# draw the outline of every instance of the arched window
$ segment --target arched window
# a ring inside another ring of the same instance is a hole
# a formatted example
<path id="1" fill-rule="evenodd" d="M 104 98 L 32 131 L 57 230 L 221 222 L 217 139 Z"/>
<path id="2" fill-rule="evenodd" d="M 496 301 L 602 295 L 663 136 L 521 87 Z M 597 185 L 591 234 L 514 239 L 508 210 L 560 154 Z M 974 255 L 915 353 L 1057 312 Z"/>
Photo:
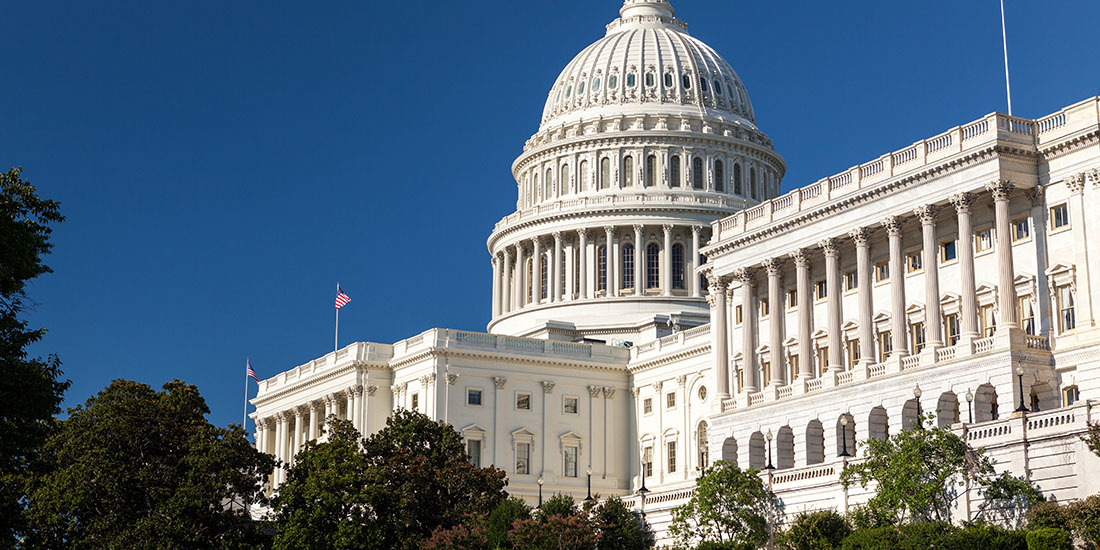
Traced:
<path id="1" fill-rule="evenodd" d="M 753 168 L 750 168 L 750 177 L 749 175 L 751 197 L 754 199 L 758 199 L 758 191 L 756 173 L 754 166 Z"/>
<path id="2" fill-rule="evenodd" d="M 684 289 L 684 248 L 682 244 L 677 243 L 672 246 L 671 252 L 672 270 L 672 289 Z"/>
<path id="3" fill-rule="evenodd" d="M 656 165 L 656 156 L 651 154 L 647 156 L 645 170 L 645 187 L 655 187 Z"/>
<path id="4" fill-rule="evenodd" d="M 716 94 L 720 95 L 723 93 L 722 90 L 722 85 L 720 81 L 716 79 L 715 81 L 714 79 L 714 87 Z M 583 82 L 582 84 L 582 92 L 583 90 Z"/>
<path id="5" fill-rule="evenodd" d="M 690 89 L 691 87 L 691 80 L 689 75 L 685 74 L 682 77 L 682 84 L 684 89 Z"/>
<path id="6" fill-rule="evenodd" d="M 539 176 L 536 172 L 533 175 L 532 189 L 533 188 L 535 195 L 535 202 L 542 200 L 541 191 L 539 184 Z"/>
<path id="7" fill-rule="evenodd" d="M 836 451 L 836 456 L 841 456 L 846 451 L 849 456 L 856 457 L 856 437 L 855 439 L 856 425 L 853 416 L 849 413 L 844 413 L 838 419 L 835 427 L 837 436 Z M 841 420 L 846 419 L 846 424 Z"/>
<path id="8" fill-rule="evenodd" d="M 636 77 L 635 73 L 629 73 L 626 78 L 626 87 L 631 88 L 635 87 L 636 81 Z"/>
<path id="9" fill-rule="evenodd" d="M 693 159 L 692 182 L 694 189 L 703 189 L 704 185 L 703 168 L 703 162 L 700 157 L 696 157 Z"/>
<path id="10" fill-rule="evenodd" d="M 946 428 L 960 421 L 959 401 L 955 393 L 950 391 L 942 394 L 938 400 L 936 413 L 937 415 L 937 426 L 941 428 Z"/>
<path id="11" fill-rule="evenodd" d="M 819 420 L 814 419 L 807 424 L 806 433 L 806 464 L 811 465 L 824 462 L 824 441 L 823 426 Z"/>
<path id="12" fill-rule="evenodd" d="M 607 246 L 597 246 L 597 290 L 603 291 L 607 290 Z"/>
<path id="13" fill-rule="evenodd" d="M 578 246 L 573 247 L 572 257 L 573 273 L 572 286 L 571 290 L 574 295 L 579 295 L 580 290 L 580 279 L 581 275 L 580 268 L 580 263 L 579 261 L 581 252 Z"/>
<path id="14" fill-rule="evenodd" d="M 795 443 L 793 431 L 789 426 L 783 426 L 778 431 L 775 438 L 776 450 L 776 459 L 775 466 L 779 469 L 794 468 Z"/>
<path id="15" fill-rule="evenodd" d="M 610 187 L 610 158 L 605 157 L 600 160 L 600 176 L 599 189 L 606 189 Z"/>
<path id="16" fill-rule="evenodd" d="M 701 91 L 705 93 L 709 90 L 708 89 L 707 79 L 701 77 L 700 82 Z"/>
<path id="17" fill-rule="evenodd" d="M 554 195 L 552 194 L 553 186 L 552 171 L 549 169 L 547 169 L 545 175 L 543 183 L 544 189 L 544 199 L 549 199 Z"/>
<path id="18" fill-rule="evenodd" d="M 598 77 L 596 77 L 593 82 L 592 89 L 593 92 L 598 92 L 600 89 L 601 79 Z"/>
<path id="19" fill-rule="evenodd" d="M 617 74 L 613 74 L 609 76 L 608 82 L 609 88 L 613 90 L 617 88 L 618 78 Z"/>
<path id="20" fill-rule="evenodd" d="M 550 263 L 548 255 L 544 254 L 540 262 L 540 300 L 547 298 L 548 292 L 548 264 Z"/>
<path id="21" fill-rule="evenodd" d="M 766 448 L 763 434 L 758 431 L 750 434 L 749 445 L 749 467 L 763 470 L 766 464 Z"/>
<path id="22" fill-rule="evenodd" d="M 742 176 L 741 164 L 735 162 L 734 167 L 734 193 L 738 195 L 743 195 Z"/>
<path id="23" fill-rule="evenodd" d="M 659 288 L 660 284 L 659 267 L 660 267 L 659 252 L 659 246 L 655 243 L 650 243 L 646 248 L 646 288 L 649 289 Z"/>
<path id="24" fill-rule="evenodd" d="M 651 88 L 655 85 L 655 74 L 651 71 L 645 74 L 645 83 L 646 87 Z"/>
<path id="25" fill-rule="evenodd" d="M 581 161 L 579 169 L 579 187 L 578 192 L 584 192 L 588 190 L 588 163 L 585 159 L 585 161 Z"/>
<path id="26" fill-rule="evenodd" d="M 706 421 L 702 421 L 698 424 L 696 441 L 697 439 L 698 459 L 698 468 L 705 468 L 709 466 L 709 453 L 708 426 Z"/>
<path id="27" fill-rule="evenodd" d="M 670 73 L 665 73 L 663 78 L 664 82 L 664 87 L 667 88 L 671 88 L 673 85 L 673 75 Z"/>
<path id="28" fill-rule="evenodd" d="M 526 294 L 526 302 L 530 304 L 533 300 L 532 287 L 530 283 L 533 279 L 533 258 L 526 258 L 526 276 L 525 280 Z"/>
<path id="29" fill-rule="evenodd" d="M 627 243 L 622 246 L 622 288 L 634 288 L 634 272 L 635 250 L 634 244 Z"/>
<path id="30" fill-rule="evenodd" d="M 561 194 L 566 194 L 570 193 L 569 174 L 569 165 L 562 165 L 559 172 L 559 189 Z"/>
<path id="31" fill-rule="evenodd" d="M 584 94 L 585 86 L 585 80 L 584 82 L 583 80 L 579 82 L 577 92 L 578 96 L 582 96 Z"/>
<path id="32" fill-rule="evenodd" d="M 634 165 L 632 156 L 627 155 L 623 160 L 623 187 L 632 187 L 634 184 L 633 174 L 634 176 Z"/>
<path id="33" fill-rule="evenodd" d="M 877 406 L 871 409 L 868 419 L 868 435 L 869 439 L 882 440 L 886 440 L 889 434 L 888 423 L 888 415 L 886 409 L 881 406 Z"/>
<path id="34" fill-rule="evenodd" d="M 677 155 L 672 155 L 669 160 L 669 176 L 670 180 L 669 185 L 673 188 L 677 188 L 681 187 L 681 168 L 680 157 Z"/>
<path id="35" fill-rule="evenodd" d="M 714 166 L 715 191 L 720 192 L 724 192 L 724 171 L 723 162 L 720 160 L 716 160 Z"/>

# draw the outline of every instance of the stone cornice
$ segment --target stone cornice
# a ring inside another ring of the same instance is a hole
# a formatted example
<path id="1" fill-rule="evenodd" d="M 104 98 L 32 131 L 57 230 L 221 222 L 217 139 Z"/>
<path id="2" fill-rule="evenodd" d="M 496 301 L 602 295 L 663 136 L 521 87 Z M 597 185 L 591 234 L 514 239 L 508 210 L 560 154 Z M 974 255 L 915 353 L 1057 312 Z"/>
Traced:
<path id="1" fill-rule="evenodd" d="M 626 365 L 617 366 L 599 362 L 575 360 L 546 356 L 517 354 L 497 353 L 486 351 L 437 347 L 433 347 L 415 355 L 416 361 L 429 358 L 437 358 L 441 359 L 454 358 L 476 359 L 504 363 L 512 365 L 521 364 L 557 368 L 568 368 L 597 371 L 628 373 Z M 391 365 L 395 373 L 402 368 L 416 362 L 403 360 L 398 364 Z"/>
<path id="2" fill-rule="evenodd" d="M 317 375 L 302 379 L 290 384 L 265 393 L 249 401 L 258 407 L 265 403 L 273 401 L 290 394 L 321 385 L 332 380 L 345 376 L 353 372 L 372 369 L 389 371 L 390 367 L 384 362 L 353 361 L 334 368 Z"/>
<path id="3" fill-rule="evenodd" d="M 683 360 L 703 355 L 709 354 L 711 350 L 711 343 L 709 338 L 697 345 L 677 350 L 676 352 L 631 364 L 628 369 L 631 374 L 637 374 Z"/>

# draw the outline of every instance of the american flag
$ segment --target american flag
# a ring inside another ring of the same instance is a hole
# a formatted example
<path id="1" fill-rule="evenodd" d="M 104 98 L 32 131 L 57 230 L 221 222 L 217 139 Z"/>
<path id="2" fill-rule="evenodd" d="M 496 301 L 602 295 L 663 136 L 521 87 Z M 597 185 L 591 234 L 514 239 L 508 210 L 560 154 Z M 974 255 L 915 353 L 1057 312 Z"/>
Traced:
<path id="1" fill-rule="evenodd" d="M 259 382 L 258 376 L 250 364 L 250 360 L 246 359 L 246 377 L 250 377 Z"/>
<path id="2" fill-rule="evenodd" d="M 335 300 L 335 309 L 339 309 L 341 308 L 351 301 L 350 297 L 340 289 L 338 284 L 338 293 Z"/>

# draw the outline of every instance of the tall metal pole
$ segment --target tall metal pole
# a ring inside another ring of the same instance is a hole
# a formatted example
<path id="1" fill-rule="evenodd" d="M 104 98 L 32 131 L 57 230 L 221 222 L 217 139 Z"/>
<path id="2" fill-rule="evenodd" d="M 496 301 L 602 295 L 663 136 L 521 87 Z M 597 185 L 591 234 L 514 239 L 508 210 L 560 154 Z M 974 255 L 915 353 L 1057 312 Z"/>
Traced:
<path id="1" fill-rule="evenodd" d="M 1004 56 L 1007 101 L 1008 105 L 1008 114 L 1012 116 L 1012 108 L 1010 84 L 1009 73 L 1009 69 L 1007 47 L 1007 39 L 1005 25 L 1004 0 L 1000 0 L 1000 4 L 1002 24 L 1002 36 Z"/>
<path id="2" fill-rule="evenodd" d="M 339 307 L 336 308 L 335 319 L 336 319 L 335 324 L 334 349 L 334 352 L 338 350 L 338 337 L 339 315 Z M 338 282 L 337 289 L 337 297 L 340 292 L 340 286 Z"/>

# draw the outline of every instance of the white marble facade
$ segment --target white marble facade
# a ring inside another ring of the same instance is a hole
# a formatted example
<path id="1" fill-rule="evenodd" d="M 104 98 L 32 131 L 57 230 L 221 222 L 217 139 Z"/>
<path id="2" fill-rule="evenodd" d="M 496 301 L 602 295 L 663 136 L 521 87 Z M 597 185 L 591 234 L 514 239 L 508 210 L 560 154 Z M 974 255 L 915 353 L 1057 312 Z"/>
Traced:
<path id="1" fill-rule="evenodd" d="M 785 163 L 757 124 L 744 84 L 716 52 L 691 36 L 666 0 L 627 0 L 604 37 L 581 52 L 558 77 L 548 96 L 540 127 L 513 165 L 518 209 L 497 223 L 488 241 L 492 265 L 492 316 L 487 333 L 434 329 L 393 344 L 357 343 L 262 381 L 254 402 L 257 447 L 288 461 L 306 440 L 322 436 L 318 420 L 331 413 L 352 420 L 364 434 L 379 430 L 393 409 L 414 409 L 456 426 L 477 462 L 509 472 L 509 491 L 535 502 L 539 493 L 569 492 L 584 498 L 589 469 L 593 493 L 633 496 L 645 477 L 647 516 L 663 538 L 670 509 L 688 499 L 699 465 L 722 458 L 769 470 L 764 474 L 791 512 L 823 508 L 844 510 L 869 496 L 837 483 L 844 462 L 860 458 L 857 442 L 900 432 L 920 410 L 993 453 L 1002 467 L 1028 477 L 1063 501 L 1099 492 L 1100 461 L 1078 440 L 1100 399 L 1100 282 L 1100 222 L 1088 214 L 1100 210 L 1100 98 L 1091 98 L 1035 120 L 994 113 L 780 196 Z M 963 520 L 981 503 L 966 497 L 958 512 Z"/>

